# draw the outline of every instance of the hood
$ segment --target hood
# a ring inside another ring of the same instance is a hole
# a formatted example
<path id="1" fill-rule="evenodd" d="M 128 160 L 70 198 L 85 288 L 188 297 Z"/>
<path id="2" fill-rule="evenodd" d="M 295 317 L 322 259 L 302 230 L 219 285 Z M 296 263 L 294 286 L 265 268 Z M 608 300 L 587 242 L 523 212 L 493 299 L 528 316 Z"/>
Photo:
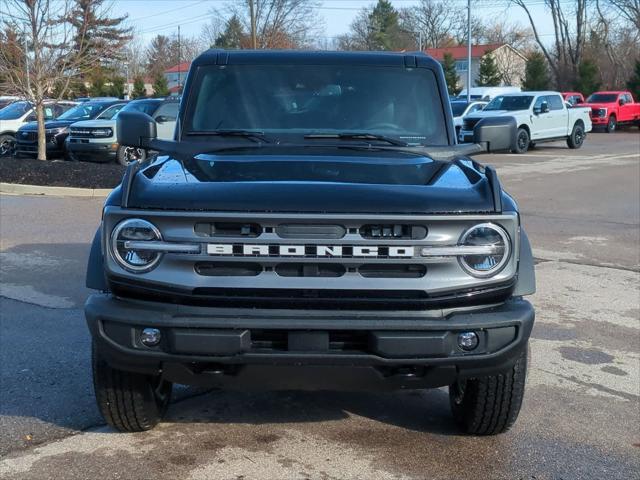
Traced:
<path id="1" fill-rule="evenodd" d="M 70 125 L 75 122 L 72 120 L 50 120 L 45 122 L 45 129 L 51 129 L 55 128 L 66 127 Z M 19 129 L 22 131 L 33 131 L 37 130 L 37 122 L 29 122 Z"/>
<path id="2" fill-rule="evenodd" d="M 453 161 L 438 161 L 427 156 L 395 150 L 306 148 L 295 150 L 261 147 L 248 152 L 243 151 L 194 155 L 180 159 L 173 156 L 160 156 L 151 164 L 141 168 L 133 179 L 128 195 L 128 208 L 257 212 L 344 213 L 400 213 L 404 214 L 494 212 L 493 192 L 481 166 L 467 158 L 459 158 Z"/>
<path id="3" fill-rule="evenodd" d="M 504 115 L 512 115 L 517 114 L 521 112 L 525 112 L 528 110 L 517 110 L 513 111 L 505 110 L 489 110 L 491 111 L 482 110 L 465 116 L 464 118 L 479 118 L 492 117 Z"/>
<path id="4" fill-rule="evenodd" d="M 617 105 L 616 101 L 611 103 L 583 103 L 576 106 L 595 109 L 602 108 L 611 108 L 616 106 Z"/>
<path id="5" fill-rule="evenodd" d="M 116 120 L 98 119 L 96 120 L 88 120 L 72 123 L 72 127 L 81 127 L 85 128 L 94 127 L 110 127 L 115 128 L 116 124 Z"/>

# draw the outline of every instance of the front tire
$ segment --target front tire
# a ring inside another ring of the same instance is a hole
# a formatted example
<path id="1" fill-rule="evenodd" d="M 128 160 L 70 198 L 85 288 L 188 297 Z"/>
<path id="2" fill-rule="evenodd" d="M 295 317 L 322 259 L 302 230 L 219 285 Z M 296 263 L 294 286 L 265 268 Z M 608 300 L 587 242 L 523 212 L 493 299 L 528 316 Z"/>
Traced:
<path id="1" fill-rule="evenodd" d="M 166 412 L 171 397 L 172 383 L 162 380 L 160 376 L 153 376 L 119 370 L 110 367 L 100 354 L 94 342 L 92 349 L 92 359 L 94 388 L 98 407 L 103 417 L 108 424 L 115 429 L 122 432 L 137 432 L 149 430 L 156 426 Z"/>
<path id="2" fill-rule="evenodd" d="M 9 156 L 14 152 L 15 144 L 15 138 L 10 135 L 0 135 L 0 157 Z"/>
<path id="3" fill-rule="evenodd" d="M 574 126 L 570 135 L 567 139 L 567 144 L 570 149 L 579 149 L 583 144 L 585 137 L 584 127 L 581 124 L 577 123 Z"/>
<path id="4" fill-rule="evenodd" d="M 505 432 L 511 427 L 518 417 L 524 395 L 527 364 L 527 353 L 526 348 L 520 355 L 513 367 L 506 372 L 490 376 L 475 378 L 457 382 L 449 387 L 450 402 L 454 418 L 464 432 L 475 435 L 493 435 Z"/>
<path id="5" fill-rule="evenodd" d="M 147 156 L 147 152 L 143 149 L 139 148 L 125 146 L 121 145 L 118 149 L 116 156 L 116 160 L 120 165 L 127 166 L 137 161 L 141 162 L 145 160 Z"/>
<path id="6" fill-rule="evenodd" d="M 513 153 L 522 154 L 527 152 L 530 144 L 530 138 L 529 134 L 527 130 L 523 128 L 519 128 L 517 132 L 516 141 L 516 145 L 514 149 L 513 148 Z"/>
<path id="7" fill-rule="evenodd" d="M 614 133 L 617 127 L 617 120 L 615 116 L 616 115 L 611 115 L 608 120 L 605 130 L 608 133 Z"/>

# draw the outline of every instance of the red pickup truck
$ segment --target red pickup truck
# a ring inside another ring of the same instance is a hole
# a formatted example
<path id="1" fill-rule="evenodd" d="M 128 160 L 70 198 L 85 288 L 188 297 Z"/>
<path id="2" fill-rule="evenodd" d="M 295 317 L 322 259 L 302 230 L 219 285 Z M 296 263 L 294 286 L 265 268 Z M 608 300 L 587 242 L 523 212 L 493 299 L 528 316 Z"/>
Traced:
<path id="1" fill-rule="evenodd" d="M 596 92 L 589 96 L 583 106 L 591 108 L 591 116 L 593 127 L 604 127 L 607 133 L 614 132 L 618 125 L 625 124 L 635 124 L 640 126 L 640 103 L 635 102 L 631 93 L 627 91 L 603 91 Z"/>

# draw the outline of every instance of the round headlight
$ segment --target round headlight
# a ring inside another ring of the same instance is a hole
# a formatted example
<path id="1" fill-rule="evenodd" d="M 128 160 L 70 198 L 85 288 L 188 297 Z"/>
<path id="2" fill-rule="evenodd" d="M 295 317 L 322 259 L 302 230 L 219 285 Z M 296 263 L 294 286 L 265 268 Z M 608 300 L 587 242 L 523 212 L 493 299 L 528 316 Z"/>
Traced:
<path id="1" fill-rule="evenodd" d="M 128 219 L 119 223 L 114 229 L 111 235 L 111 251 L 114 259 L 121 267 L 130 272 L 139 273 L 147 272 L 155 267 L 161 259 L 162 253 L 139 248 L 135 249 L 135 243 L 150 241 L 161 241 L 162 239 L 160 232 L 155 226 L 146 220 L 138 219 Z"/>
<path id="2" fill-rule="evenodd" d="M 484 278 L 494 276 L 502 270 L 508 261 L 511 253 L 511 246 L 509 237 L 504 229 L 496 225 L 489 223 L 484 223 L 472 227 L 463 234 L 460 240 L 460 245 L 468 248 L 470 253 L 459 257 L 459 262 L 463 269 L 472 276 Z"/>

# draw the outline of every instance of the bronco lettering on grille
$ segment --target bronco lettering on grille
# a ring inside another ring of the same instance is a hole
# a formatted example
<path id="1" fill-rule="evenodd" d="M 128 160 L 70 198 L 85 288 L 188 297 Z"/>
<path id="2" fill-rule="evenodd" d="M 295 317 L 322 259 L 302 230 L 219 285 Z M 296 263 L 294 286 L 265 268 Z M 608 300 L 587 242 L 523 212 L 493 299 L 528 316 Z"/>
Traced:
<path id="1" fill-rule="evenodd" d="M 414 256 L 415 251 L 413 246 L 379 246 L 357 245 L 287 245 L 265 244 L 207 244 L 207 255 L 238 256 L 315 257 L 377 257 L 410 258 Z"/>

